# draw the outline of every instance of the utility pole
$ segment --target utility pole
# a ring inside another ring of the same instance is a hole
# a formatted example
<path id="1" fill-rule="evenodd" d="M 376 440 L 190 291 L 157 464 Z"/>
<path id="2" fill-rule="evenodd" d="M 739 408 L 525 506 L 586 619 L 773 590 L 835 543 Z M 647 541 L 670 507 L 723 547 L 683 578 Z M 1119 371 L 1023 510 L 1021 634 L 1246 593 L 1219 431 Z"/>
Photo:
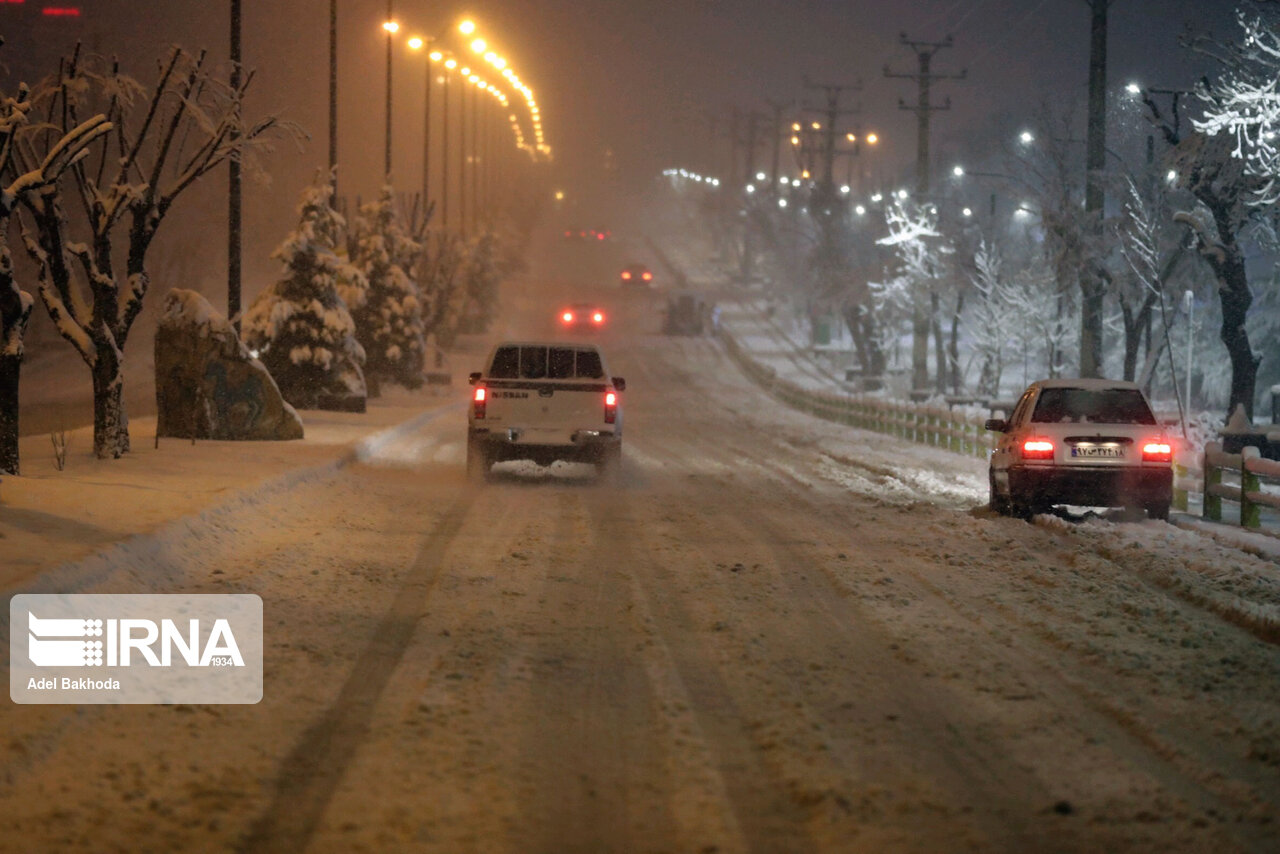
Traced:
<path id="1" fill-rule="evenodd" d="M 825 95 L 825 106 L 820 110 L 825 116 L 822 132 L 821 158 L 822 166 L 821 177 L 818 182 L 817 208 L 827 214 L 834 213 L 836 196 L 834 174 L 838 125 L 840 116 L 857 114 L 861 110 L 857 108 L 841 110 L 839 104 L 843 91 L 861 91 L 861 83 L 853 84 L 830 84 L 812 83 L 806 78 L 803 83 L 805 89 L 823 91 Z"/>
<path id="2" fill-rule="evenodd" d="M 900 99 L 898 108 L 917 113 L 918 126 L 917 175 L 917 195 L 922 198 L 927 197 L 930 191 L 930 117 L 933 112 L 951 109 L 949 95 L 942 105 L 933 104 L 931 100 L 931 85 L 933 81 L 950 80 L 964 80 L 967 76 L 967 71 L 963 70 L 957 74 L 934 73 L 931 66 L 934 55 L 941 50 L 953 46 L 953 40 L 950 35 L 940 42 L 930 42 L 911 40 L 904 32 L 900 36 L 900 43 L 916 53 L 918 62 L 918 71 L 914 73 L 894 73 L 886 64 L 883 75 L 887 78 L 916 79 L 918 86 L 918 98 L 916 106 L 910 106 Z"/>
<path id="3" fill-rule="evenodd" d="M 778 102 L 766 101 L 773 111 L 772 133 L 773 137 L 771 167 L 770 175 L 773 191 L 776 195 L 779 189 L 781 141 L 783 137 L 783 112 L 791 105 Z"/>
<path id="4" fill-rule="evenodd" d="M 918 86 L 918 99 L 914 107 L 899 99 L 899 109 L 916 112 L 918 121 L 917 169 L 917 198 L 923 205 L 930 193 L 930 119 L 933 112 L 950 109 L 950 97 L 941 106 L 931 102 L 931 86 L 934 81 L 966 79 L 967 72 L 962 70 L 958 75 L 932 72 L 932 59 L 940 50 L 954 46 L 950 35 L 940 42 L 910 40 L 905 32 L 899 36 L 901 44 L 911 49 L 917 55 L 918 69 L 915 73 L 895 73 L 886 65 L 883 73 L 886 78 L 916 79 Z M 945 391 L 946 366 L 944 346 L 941 333 L 941 322 L 938 316 L 939 300 L 936 288 L 931 288 L 930 297 L 931 319 L 917 299 L 913 314 L 912 391 L 924 391 L 928 386 L 928 337 L 932 327 L 935 334 L 937 363 L 937 391 Z"/>
<path id="5" fill-rule="evenodd" d="M 228 294 L 228 316 L 238 336 L 240 331 L 242 260 L 241 242 L 242 220 L 242 187 L 240 155 L 234 151 L 229 159 Z M 231 0 L 231 30 L 230 35 L 231 71 L 230 84 L 237 100 L 235 106 L 238 121 L 242 109 L 239 101 L 242 76 L 242 45 L 241 41 L 242 23 L 242 0 Z"/>
<path id="6" fill-rule="evenodd" d="M 1091 218 L 1090 229 L 1100 230 L 1105 200 L 1102 174 L 1106 165 L 1106 105 L 1108 8 L 1114 0 L 1088 0 L 1091 11 L 1091 31 L 1088 88 L 1088 102 L 1085 207 Z M 1091 265 L 1081 272 L 1080 281 L 1082 291 L 1080 343 L 1080 375 L 1089 379 L 1102 376 L 1104 281 L 1097 268 Z"/>

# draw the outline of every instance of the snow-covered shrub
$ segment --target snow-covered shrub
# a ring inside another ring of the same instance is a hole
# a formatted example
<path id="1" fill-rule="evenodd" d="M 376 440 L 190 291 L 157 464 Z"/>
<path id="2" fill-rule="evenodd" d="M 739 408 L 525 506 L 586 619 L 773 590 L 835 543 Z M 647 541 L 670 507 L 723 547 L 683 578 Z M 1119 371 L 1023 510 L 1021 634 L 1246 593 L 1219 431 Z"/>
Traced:
<path id="1" fill-rule="evenodd" d="M 352 308 L 357 335 L 367 354 L 365 371 L 373 394 L 381 381 L 395 382 L 408 388 L 416 388 L 423 383 L 425 340 L 422 303 L 417 283 L 405 272 L 415 269 L 423 247 L 409 236 L 396 215 L 393 188 L 384 186 L 378 200 L 362 206 L 354 220 L 349 242 L 349 254 L 352 262 L 363 272 L 368 284 L 363 304 Z"/>
<path id="2" fill-rule="evenodd" d="M 267 288 L 250 307 L 243 320 L 243 338 L 249 347 L 256 350 L 291 405 L 306 409 L 364 410 L 366 389 L 362 367 L 366 356 L 355 336 L 354 321 L 338 291 L 340 281 L 349 289 L 359 289 L 363 276 L 335 254 L 334 246 L 344 227 L 342 217 L 329 206 L 333 188 L 328 180 L 319 180 L 303 192 L 299 226 L 272 255 L 285 263 L 285 276 Z"/>

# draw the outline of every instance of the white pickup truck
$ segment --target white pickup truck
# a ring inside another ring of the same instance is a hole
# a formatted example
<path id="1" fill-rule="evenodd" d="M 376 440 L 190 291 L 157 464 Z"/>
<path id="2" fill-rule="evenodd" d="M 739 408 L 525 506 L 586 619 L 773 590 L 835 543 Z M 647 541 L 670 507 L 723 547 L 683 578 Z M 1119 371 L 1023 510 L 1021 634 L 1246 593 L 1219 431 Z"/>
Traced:
<path id="1" fill-rule="evenodd" d="M 493 348 L 484 371 L 470 374 L 473 390 L 468 415 L 467 470 L 470 481 L 486 481 L 493 463 L 509 460 L 528 459 L 545 466 L 557 460 L 593 463 L 603 480 L 616 481 L 620 468 L 623 418 L 622 395 L 626 381 L 609 375 L 600 349 L 589 343 L 537 342 L 505 342 Z"/>

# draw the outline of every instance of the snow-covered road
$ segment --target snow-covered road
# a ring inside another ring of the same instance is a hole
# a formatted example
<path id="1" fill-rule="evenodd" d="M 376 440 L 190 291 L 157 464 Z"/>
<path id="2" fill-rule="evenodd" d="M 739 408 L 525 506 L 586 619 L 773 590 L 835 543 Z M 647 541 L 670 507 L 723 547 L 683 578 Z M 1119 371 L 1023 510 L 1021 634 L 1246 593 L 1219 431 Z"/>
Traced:
<path id="1" fill-rule="evenodd" d="M 1275 565 L 1162 523 L 1015 521 L 986 512 L 984 463 L 823 422 L 782 409 L 749 383 L 710 340 L 661 338 L 643 327 L 652 307 L 642 303 L 618 314 L 634 328 L 611 343 L 614 370 L 628 378 L 624 483 L 616 490 L 595 485 L 589 468 L 540 471 L 510 463 L 495 484 L 470 488 L 463 475 L 463 415 L 440 417 L 361 463 L 300 484 L 263 514 L 261 505 L 223 514 L 184 551 L 155 557 L 181 566 L 182 592 L 256 592 L 265 600 L 266 693 L 260 706 L 5 706 L 0 754 L 0 850 L 564 852 L 1273 850 L 1280 826 L 1280 573 Z"/>

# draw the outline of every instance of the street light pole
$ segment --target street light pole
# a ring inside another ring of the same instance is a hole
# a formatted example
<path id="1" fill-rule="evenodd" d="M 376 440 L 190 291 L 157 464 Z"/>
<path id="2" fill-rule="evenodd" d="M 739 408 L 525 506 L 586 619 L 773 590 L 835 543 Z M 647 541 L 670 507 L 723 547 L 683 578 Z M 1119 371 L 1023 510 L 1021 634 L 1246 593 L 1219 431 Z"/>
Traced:
<path id="1" fill-rule="evenodd" d="M 441 198 L 441 221 L 442 229 L 447 230 L 449 225 L 449 196 L 450 192 L 449 171 L 449 149 L 450 145 L 449 128 L 449 94 L 451 74 L 448 64 L 454 61 L 450 59 L 446 64 L 446 69 L 442 84 L 442 149 L 441 156 L 442 166 L 441 183 L 442 187 Z"/>
<path id="2" fill-rule="evenodd" d="M 478 115 L 482 106 L 479 90 L 473 85 L 472 90 L 471 133 L 471 192 L 472 226 L 474 231 L 479 232 L 480 206 L 480 200 L 478 191 L 479 169 L 478 156 L 479 152 L 478 127 Z"/>
<path id="3" fill-rule="evenodd" d="M 337 6 L 337 0 L 329 0 L 329 92 L 328 165 L 332 191 L 330 206 L 336 205 L 337 179 L 336 175 L 337 155 Z"/>
<path id="4" fill-rule="evenodd" d="M 423 191 L 422 195 L 424 217 L 430 202 L 430 170 L 431 106 L 431 85 L 434 72 L 429 54 L 426 58 L 426 71 L 424 105 L 423 182 Z"/>
<path id="5" fill-rule="evenodd" d="M 385 180 L 389 181 L 392 167 L 392 79 L 393 37 L 395 32 L 398 28 L 393 19 L 393 0 L 388 0 L 386 22 L 384 26 L 386 33 L 385 127 L 384 174 Z"/>
<path id="6" fill-rule="evenodd" d="M 228 282 L 228 316 L 238 335 L 240 330 L 241 294 L 241 272 L 242 188 L 240 155 L 234 151 L 229 159 Z M 241 108 L 239 101 L 241 82 L 242 47 L 241 42 L 241 0 L 231 0 L 231 88 L 237 100 L 234 108 L 238 118 Z"/>
<path id="7" fill-rule="evenodd" d="M 1192 379 L 1194 332 L 1193 312 L 1194 308 L 1194 292 L 1188 288 L 1183 296 L 1187 312 L 1188 324 L 1186 355 L 1186 409 L 1189 418 L 1190 411 Z"/>
<path id="8" fill-rule="evenodd" d="M 466 139 L 466 110 L 469 86 L 466 77 L 460 76 L 462 87 L 459 98 L 459 171 L 458 178 L 459 214 L 459 231 L 465 237 L 467 230 L 467 197 L 466 190 L 467 162 Z"/>

